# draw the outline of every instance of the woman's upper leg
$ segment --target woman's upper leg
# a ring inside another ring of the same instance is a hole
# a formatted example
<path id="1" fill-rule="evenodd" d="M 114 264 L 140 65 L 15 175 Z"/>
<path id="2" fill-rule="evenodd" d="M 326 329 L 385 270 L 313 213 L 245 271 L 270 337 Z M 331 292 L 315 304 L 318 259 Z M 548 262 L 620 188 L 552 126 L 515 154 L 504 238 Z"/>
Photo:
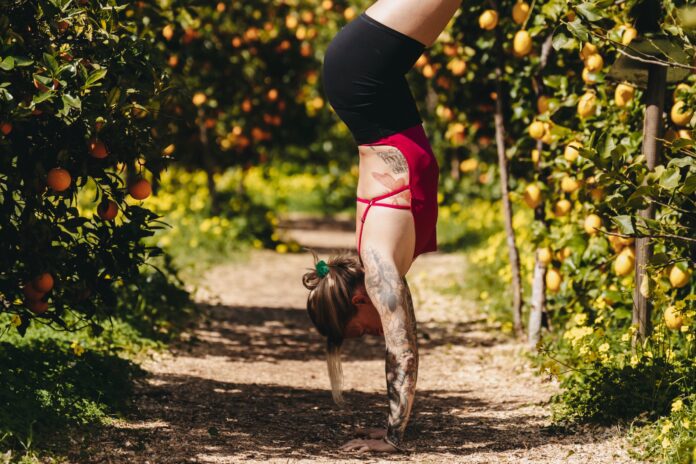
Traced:
<path id="1" fill-rule="evenodd" d="M 461 4 L 461 0 L 379 0 L 366 9 L 365 13 L 377 21 L 387 26 L 419 41 L 427 47 L 432 45 L 451 19 Z"/>

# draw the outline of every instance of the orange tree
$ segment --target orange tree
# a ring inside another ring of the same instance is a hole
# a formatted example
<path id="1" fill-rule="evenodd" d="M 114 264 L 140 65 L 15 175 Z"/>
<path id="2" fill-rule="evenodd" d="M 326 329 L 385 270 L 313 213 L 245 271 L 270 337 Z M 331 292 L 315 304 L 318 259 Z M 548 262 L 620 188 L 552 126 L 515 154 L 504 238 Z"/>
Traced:
<path id="1" fill-rule="evenodd" d="M 163 162 L 153 139 L 152 114 L 156 114 L 164 85 L 160 56 L 150 41 L 143 38 L 141 22 L 137 22 L 128 2 L 113 0 L 101 2 L 40 0 L 35 2 L 3 1 L 0 16 L 0 223 L 0 303 L 4 312 L 13 313 L 12 323 L 23 333 L 32 319 L 66 328 L 77 321 L 97 321 L 115 314 L 117 287 L 140 282 L 139 265 L 161 250 L 143 245 L 141 239 L 154 233 L 156 216 L 139 202 L 150 194 L 149 171 L 159 171 Z M 77 210 L 77 196 L 84 191 L 93 195 L 94 213 Z"/>
<path id="2" fill-rule="evenodd" d="M 191 169 L 204 169 L 208 174 L 214 212 L 220 212 L 221 206 L 212 178 L 214 174 L 232 166 L 262 165 L 270 161 L 297 163 L 308 169 L 319 163 L 325 164 L 328 157 L 340 152 L 341 145 L 347 147 L 347 139 L 328 135 L 336 121 L 326 109 L 319 82 L 321 51 L 345 20 L 354 16 L 355 11 L 342 0 L 280 2 L 267 0 L 254 2 L 179 2 L 162 13 L 161 8 L 171 2 L 155 2 L 144 10 L 157 10 L 159 41 L 179 91 L 167 99 L 160 113 L 160 131 L 172 140 L 163 150 L 165 154 L 174 157 L 177 163 Z M 328 138 L 330 146 L 324 145 Z"/>

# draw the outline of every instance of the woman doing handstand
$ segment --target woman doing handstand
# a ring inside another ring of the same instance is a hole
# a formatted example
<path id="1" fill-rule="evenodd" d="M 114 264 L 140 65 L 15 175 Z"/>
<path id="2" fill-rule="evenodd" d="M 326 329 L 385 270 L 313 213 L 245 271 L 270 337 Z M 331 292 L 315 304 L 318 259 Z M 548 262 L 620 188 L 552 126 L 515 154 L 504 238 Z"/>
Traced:
<path id="1" fill-rule="evenodd" d="M 342 28 L 327 48 L 322 68 L 322 83 L 327 100 L 352 133 L 359 150 L 359 176 L 357 192 L 356 239 L 358 257 L 342 255 L 325 262 L 315 258 L 315 269 L 304 275 L 303 283 L 310 290 L 307 307 L 311 320 L 321 334 L 327 338 L 327 360 L 334 402 L 342 404 L 340 348 L 344 339 L 370 334 L 384 335 L 386 347 L 386 372 L 389 412 L 386 429 L 367 430 L 367 438 L 351 440 L 343 446 L 344 450 L 370 450 L 392 452 L 400 448 L 414 399 L 418 368 L 418 352 L 413 304 L 405 276 L 415 258 L 422 253 L 436 250 L 437 192 L 439 169 L 426 135 L 419 112 L 405 77 L 424 50 L 434 42 L 460 5 L 460 0 L 378 0 L 357 18 Z"/>

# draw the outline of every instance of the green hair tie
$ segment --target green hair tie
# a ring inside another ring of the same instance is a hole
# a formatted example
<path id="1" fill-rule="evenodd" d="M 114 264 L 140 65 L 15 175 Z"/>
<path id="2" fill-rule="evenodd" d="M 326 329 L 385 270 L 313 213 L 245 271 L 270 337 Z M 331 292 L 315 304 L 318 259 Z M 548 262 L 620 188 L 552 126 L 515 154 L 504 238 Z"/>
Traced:
<path id="1" fill-rule="evenodd" d="M 325 277 L 329 272 L 329 267 L 327 263 L 323 260 L 320 260 L 315 264 L 315 268 L 318 275 L 321 278 Z"/>

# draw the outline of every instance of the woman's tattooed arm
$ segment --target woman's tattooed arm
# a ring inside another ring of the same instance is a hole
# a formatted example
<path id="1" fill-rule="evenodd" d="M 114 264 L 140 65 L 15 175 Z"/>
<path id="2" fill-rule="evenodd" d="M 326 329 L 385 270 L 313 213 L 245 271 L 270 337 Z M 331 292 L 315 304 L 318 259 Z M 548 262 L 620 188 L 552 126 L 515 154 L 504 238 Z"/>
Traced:
<path id="1" fill-rule="evenodd" d="M 414 398 L 418 371 L 418 353 L 416 335 L 416 324 L 413 305 L 410 291 L 405 279 L 401 277 L 394 263 L 372 248 L 366 248 L 363 253 L 366 289 L 374 305 L 380 313 L 386 341 L 386 374 L 389 405 L 389 413 L 386 440 L 398 447 L 401 442 L 410 414 Z"/>

